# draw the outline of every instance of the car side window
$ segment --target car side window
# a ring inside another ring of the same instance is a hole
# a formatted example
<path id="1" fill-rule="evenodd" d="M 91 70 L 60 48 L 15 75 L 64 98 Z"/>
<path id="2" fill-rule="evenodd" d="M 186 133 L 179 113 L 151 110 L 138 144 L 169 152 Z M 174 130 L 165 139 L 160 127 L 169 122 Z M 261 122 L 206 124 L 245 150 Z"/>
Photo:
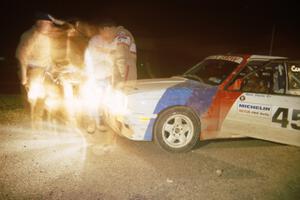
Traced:
<path id="1" fill-rule="evenodd" d="M 269 93 L 270 91 L 271 86 L 270 82 L 271 83 L 270 79 L 271 73 L 269 69 L 263 68 L 264 69 L 259 69 L 249 73 L 244 76 L 241 89 L 244 92 L 263 93 Z"/>
<path id="2" fill-rule="evenodd" d="M 236 80 L 240 80 L 240 84 L 239 91 L 246 92 L 258 93 L 271 94 L 284 94 L 286 86 L 285 85 L 285 77 L 286 77 L 283 63 L 279 62 L 281 63 L 272 63 L 266 64 L 263 66 L 264 65 L 260 63 L 260 65 L 249 64 L 240 72 L 236 78 Z"/>
<path id="3" fill-rule="evenodd" d="M 267 63 L 265 62 L 267 61 L 253 61 L 249 62 L 243 70 L 238 74 L 237 78 L 242 78 L 249 74 L 249 73 L 253 72 L 257 70 L 262 66 Z"/>
<path id="4" fill-rule="evenodd" d="M 239 91 L 241 90 L 241 84 L 242 82 L 244 86 L 246 82 L 245 79 L 247 79 L 247 80 L 251 78 L 253 79 L 252 83 L 254 81 L 255 77 L 251 77 L 253 76 L 251 74 L 256 71 L 262 66 L 267 63 L 265 62 L 267 61 L 251 61 L 238 73 L 234 80 L 235 81 L 232 81 L 228 88 L 228 90 Z M 245 88 L 249 90 L 251 86 L 251 81 L 249 81 L 249 85 Z M 257 73 L 253 74 L 256 75 L 257 75 Z M 254 86 L 253 87 L 254 89 Z"/>
<path id="5" fill-rule="evenodd" d="M 287 94 L 296 95 L 300 95 L 300 62 L 291 62 L 287 64 L 288 80 L 288 87 Z"/>

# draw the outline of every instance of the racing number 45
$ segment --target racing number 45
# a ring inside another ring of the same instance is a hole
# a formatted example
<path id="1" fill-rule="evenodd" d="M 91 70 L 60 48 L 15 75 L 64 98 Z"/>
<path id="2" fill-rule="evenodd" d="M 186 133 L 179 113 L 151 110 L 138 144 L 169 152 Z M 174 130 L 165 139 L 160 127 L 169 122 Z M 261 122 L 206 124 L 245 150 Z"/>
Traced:
<path id="1" fill-rule="evenodd" d="M 288 108 L 285 108 L 279 107 L 274 114 L 272 118 L 272 122 L 281 124 L 281 127 L 286 128 L 289 123 L 288 119 L 288 115 L 289 111 Z M 292 113 L 292 121 L 296 121 L 300 120 L 300 110 L 294 109 Z M 300 130 L 300 126 L 299 126 L 295 123 L 291 123 L 291 126 L 293 129 Z M 281 113 L 282 115 L 281 120 L 280 117 Z"/>

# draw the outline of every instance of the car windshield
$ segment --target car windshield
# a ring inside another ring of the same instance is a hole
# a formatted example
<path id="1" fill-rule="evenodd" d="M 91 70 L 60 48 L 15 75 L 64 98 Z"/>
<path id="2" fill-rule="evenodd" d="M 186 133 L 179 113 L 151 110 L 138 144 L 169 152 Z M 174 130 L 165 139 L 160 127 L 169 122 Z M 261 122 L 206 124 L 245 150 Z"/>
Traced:
<path id="1" fill-rule="evenodd" d="M 190 79 L 199 81 L 212 85 L 218 85 L 222 83 L 226 78 L 239 64 L 236 62 L 226 60 L 216 59 L 207 59 L 199 63 L 185 73 L 184 72 L 183 77 Z"/>

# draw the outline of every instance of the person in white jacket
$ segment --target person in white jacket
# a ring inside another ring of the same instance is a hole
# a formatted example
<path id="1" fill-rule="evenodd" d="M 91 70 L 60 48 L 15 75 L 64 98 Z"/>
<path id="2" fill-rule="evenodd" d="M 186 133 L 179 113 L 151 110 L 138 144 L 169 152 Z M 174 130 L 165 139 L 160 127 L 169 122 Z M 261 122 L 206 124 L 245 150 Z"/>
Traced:
<path id="1" fill-rule="evenodd" d="M 92 79 L 97 84 L 98 92 L 105 96 L 105 93 L 100 91 L 105 91 L 106 88 L 111 86 L 113 87 L 118 85 L 118 83 L 129 80 L 134 80 L 137 78 L 136 61 L 136 46 L 132 34 L 121 26 L 117 26 L 113 23 L 109 22 L 100 24 L 99 29 L 99 33 L 91 38 L 85 53 L 85 63 L 86 71 L 90 79 Z"/>
<path id="2" fill-rule="evenodd" d="M 111 23 L 107 23 L 100 27 L 100 34 L 104 37 L 106 41 L 110 42 L 115 48 L 113 52 L 113 66 L 112 85 L 116 85 L 120 82 L 128 81 L 137 79 L 137 73 L 136 64 L 137 54 L 135 41 L 131 33 L 126 29 L 122 26 L 117 26 Z"/>
<path id="3" fill-rule="evenodd" d="M 89 81 L 93 83 L 89 85 L 93 87 L 94 93 L 94 98 L 96 98 L 98 103 L 95 108 L 93 105 L 87 105 L 89 114 L 95 119 L 95 124 L 89 123 L 87 130 L 89 133 L 93 133 L 97 126 L 100 130 L 105 131 L 105 127 L 101 125 L 100 127 L 102 112 L 102 105 L 101 103 L 105 97 L 105 92 L 112 83 L 113 69 L 114 64 L 113 57 L 113 53 L 115 50 L 115 45 L 107 40 L 101 35 L 97 34 L 91 38 L 86 49 L 84 58 L 85 62 L 85 70 L 89 80 Z"/>

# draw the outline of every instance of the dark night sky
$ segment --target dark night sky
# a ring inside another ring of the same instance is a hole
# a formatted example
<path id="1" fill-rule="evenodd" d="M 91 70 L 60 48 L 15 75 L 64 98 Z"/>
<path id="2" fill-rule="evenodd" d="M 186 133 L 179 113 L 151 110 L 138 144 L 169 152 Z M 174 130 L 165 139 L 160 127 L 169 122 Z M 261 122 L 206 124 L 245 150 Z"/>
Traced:
<path id="1" fill-rule="evenodd" d="M 140 59 L 144 56 L 142 52 L 147 52 L 149 62 L 157 66 L 155 71 L 159 71 L 159 67 L 168 68 L 161 75 L 170 75 L 174 68 L 177 73 L 182 66 L 190 66 L 208 55 L 220 53 L 245 53 L 268 54 L 273 26 L 275 25 L 275 33 L 273 54 L 296 58 L 300 58 L 300 31 L 299 8 L 296 4 L 286 1 L 223 1 L 191 1 L 185 0 L 140 2 L 126 1 L 92 1 L 86 0 L 82 1 L 55 1 L 43 0 L 35 2 L 31 1 L 9 1 L 3 0 L 1 4 L 0 21 L 1 25 L 0 42 L 0 56 L 4 56 L 9 59 L 13 58 L 15 49 L 21 34 L 34 23 L 34 14 L 38 11 L 48 12 L 53 15 L 65 19 L 75 17 L 88 20 L 95 20 L 103 18 L 111 18 L 131 31 L 135 37 L 140 51 Z"/>
<path id="2" fill-rule="evenodd" d="M 260 51 L 266 51 L 268 47 L 273 24 L 276 24 L 276 34 L 275 47 L 281 48 L 285 48 L 294 43 L 299 41 L 299 10 L 296 5 L 285 1 L 280 2 L 264 1 L 263 3 L 259 1 L 226 1 L 226 3 L 219 3 L 219 1 L 188 1 L 181 0 L 158 2 L 153 1 L 150 3 L 141 2 L 139 3 L 127 1 L 91 1 L 87 0 L 78 2 L 72 1 L 63 1 L 59 2 L 46 0 L 34 2 L 35 1 L 8 1 L 6 0 L 1 2 L 1 44 L 5 44 L 5 47 L 12 48 L 11 45 L 15 45 L 21 33 L 31 26 L 34 20 L 34 13 L 38 11 L 43 11 L 48 12 L 58 17 L 66 18 L 77 17 L 85 19 L 101 19 L 101 17 L 112 18 L 129 29 L 136 37 L 159 38 L 177 38 L 181 40 L 187 39 L 192 39 L 195 41 L 194 45 L 199 47 L 204 46 L 221 46 L 226 48 L 228 44 L 228 51 L 233 50 L 229 48 L 237 48 L 247 46 L 251 48 L 261 47 L 265 46 L 266 49 L 261 48 Z M 7 54 L 6 49 L 1 48 L 1 53 Z"/>

